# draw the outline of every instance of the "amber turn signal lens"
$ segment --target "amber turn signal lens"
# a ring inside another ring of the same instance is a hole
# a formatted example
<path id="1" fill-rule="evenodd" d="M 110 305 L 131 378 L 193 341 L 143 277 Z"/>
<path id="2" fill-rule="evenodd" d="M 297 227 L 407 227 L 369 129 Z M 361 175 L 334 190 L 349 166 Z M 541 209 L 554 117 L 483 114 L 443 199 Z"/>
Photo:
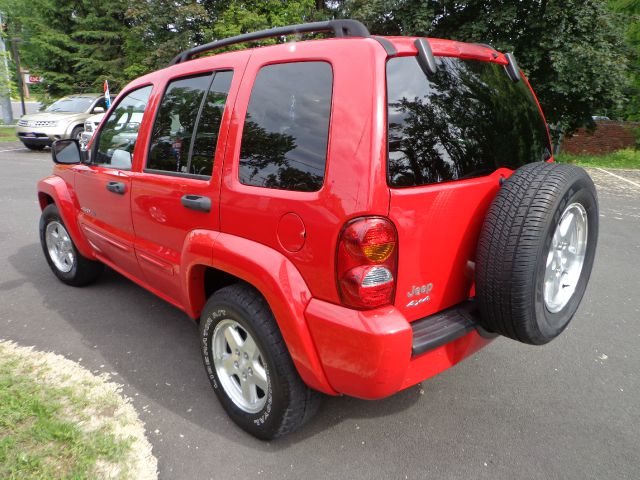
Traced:
<path id="1" fill-rule="evenodd" d="M 389 243 L 380 244 L 374 245 L 367 245 L 362 247 L 362 250 L 365 256 L 369 261 L 376 262 L 383 262 L 389 258 L 395 247 L 395 243 L 391 242 Z"/>

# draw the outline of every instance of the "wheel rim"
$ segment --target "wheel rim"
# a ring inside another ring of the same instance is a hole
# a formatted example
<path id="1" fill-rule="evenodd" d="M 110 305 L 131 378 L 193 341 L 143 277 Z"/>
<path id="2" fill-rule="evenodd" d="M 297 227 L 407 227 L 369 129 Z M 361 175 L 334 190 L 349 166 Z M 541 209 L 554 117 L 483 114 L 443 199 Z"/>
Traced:
<path id="1" fill-rule="evenodd" d="M 557 313 L 565 307 L 575 292 L 583 268 L 587 244 L 588 222 L 586 210 L 580 203 L 571 203 L 564 211 L 554 233 L 550 249 L 547 256 L 544 284 L 544 299 L 546 307 L 551 313 Z"/>
<path id="2" fill-rule="evenodd" d="M 59 221 L 52 221 L 46 225 L 45 238 L 47 249 L 49 256 L 56 268 L 62 272 L 67 273 L 73 268 L 75 260 L 75 256 L 71 239 L 65 227 Z"/>
<path id="3" fill-rule="evenodd" d="M 212 348 L 213 360 L 217 375 L 224 390 L 228 396 L 238 408 L 249 413 L 256 413 L 262 410 L 266 403 L 269 389 L 269 383 L 266 366 L 261 352 L 255 341 L 246 329 L 237 322 L 230 319 L 224 319 L 218 323 L 213 333 Z"/>

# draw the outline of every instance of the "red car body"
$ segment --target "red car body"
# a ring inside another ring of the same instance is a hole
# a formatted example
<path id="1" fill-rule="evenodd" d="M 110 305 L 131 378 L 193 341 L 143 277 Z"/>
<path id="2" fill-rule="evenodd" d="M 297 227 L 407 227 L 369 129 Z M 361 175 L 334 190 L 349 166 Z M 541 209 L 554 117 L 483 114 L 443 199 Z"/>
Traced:
<path id="1" fill-rule="evenodd" d="M 117 99 L 146 84 L 153 88 L 140 126 L 131 169 L 126 171 L 89 164 L 55 167 L 53 175 L 42 180 L 37 187 L 42 209 L 54 201 L 80 253 L 89 259 L 97 259 L 197 319 L 208 296 L 207 281 L 217 275 L 236 277 L 254 286 L 266 297 L 300 376 L 308 386 L 331 395 L 344 394 L 367 399 L 383 398 L 446 370 L 489 343 L 493 337 L 480 335 L 476 329 L 420 355 L 412 355 L 412 323 L 464 302 L 474 295 L 473 272 L 476 246 L 485 213 L 498 190 L 500 178 L 510 176 L 511 170 L 504 168 L 485 176 L 409 188 L 391 188 L 387 181 L 387 112 L 385 70 L 388 52 L 376 38 L 336 38 L 284 44 L 220 54 L 178 64 L 137 79 L 124 88 Z M 256 74 L 264 65 L 298 61 L 327 61 L 333 70 L 333 91 L 326 169 L 322 189 L 314 192 L 296 192 L 243 185 L 238 178 L 238 162 L 243 125 Z M 209 180 L 145 173 L 151 128 L 164 91 L 171 79 L 221 69 L 234 71 L 220 130 L 213 171 Z M 336 253 L 341 232 L 349 221 L 366 215 L 387 218 L 397 230 L 397 276 L 393 303 L 372 309 L 358 309 L 345 306 L 336 283 Z M 429 42 L 435 55 L 507 64 L 505 56 L 487 47 L 431 38 Z M 211 214 L 184 209 L 180 198 L 187 193 L 211 198 Z M 416 56 L 415 38 L 387 37 L 399 56 Z M 114 195 L 103 186 L 108 181 L 123 182 L 126 187 L 125 195 Z"/>

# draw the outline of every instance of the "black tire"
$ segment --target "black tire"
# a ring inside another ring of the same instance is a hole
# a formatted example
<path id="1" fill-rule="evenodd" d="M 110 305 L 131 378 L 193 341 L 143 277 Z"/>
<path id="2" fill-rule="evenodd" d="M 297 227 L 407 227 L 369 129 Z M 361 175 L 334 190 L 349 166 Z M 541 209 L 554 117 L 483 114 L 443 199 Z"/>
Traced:
<path id="1" fill-rule="evenodd" d="M 24 146 L 30 150 L 39 151 L 43 150 L 45 147 L 46 146 L 42 144 L 38 144 L 23 142 Z"/>
<path id="2" fill-rule="evenodd" d="M 531 163 L 517 170 L 505 181 L 489 209 L 483 225 L 478 246 L 476 279 L 477 297 L 483 325 L 486 329 L 528 344 L 545 344 L 559 335 L 567 326 L 577 310 L 586 288 L 593 265 L 597 243 L 599 214 L 596 190 L 591 178 L 582 168 L 554 163 Z M 544 279 L 553 236 L 565 209 L 577 202 L 586 211 L 587 227 L 584 261 L 574 290 L 559 311 L 553 312 L 547 306 L 544 291 Z"/>
<path id="3" fill-rule="evenodd" d="M 263 440 L 270 440 L 290 433 L 304 425 L 317 412 L 322 394 L 307 387 L 301 379 L 293 363 L 272 313 L 266 301 L 258 291 L 246 284 L 235 284 L 219 290 L 210 297 L 201 314 L 200 329 L 202 351 L 205 368 L 212 386 L 226 412 L 237 425 L 252 435 Z M 256 413 L 249 413 L 238 406 L 226 391 L 215 367 L 212 344 L 216 327 L 220 322 L 229 319 L 238 323 L 254 340 L 261 352 L 269 386 L 264 407 Z"/>
<path id="4" fill-rule="evenodd" d="M 73 139 L 80 141 L 81 137 L 81 135 L 84 130 L 83 126 L 77 126 L 72 130 L 70 138 Z"/>
<path id="5" fill-rule="evenodd" d="M 61 217 L 55 204 L 50 204 L 42 212 L 39 225 L 41 246 L 48 264 L 55 275 L 63 282 L 69 285 L 79 287 L 87 285 L 95 281 L 104 269 L 104 264 L 98 261 L 93 261 L 81 255 L 71 239 L 71 246 L 74 256 L 74 260 L 73 265 L 68 272 L 63 271 L 56 266 L 50 255 L 45 238 L 47 226 L 52 222 L 58 222 L 66 229 L 64 222 Z"/>

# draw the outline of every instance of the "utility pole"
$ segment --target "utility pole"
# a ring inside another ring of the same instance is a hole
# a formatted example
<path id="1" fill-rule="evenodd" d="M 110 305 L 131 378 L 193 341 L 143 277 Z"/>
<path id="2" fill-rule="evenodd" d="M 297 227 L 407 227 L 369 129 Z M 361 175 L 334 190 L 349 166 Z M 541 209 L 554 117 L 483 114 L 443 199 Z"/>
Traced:
<path id="1" fill-rule="evenodd" d="M 4 22 L 3 12 L 0 12 L 0 54 L 3 68 L 0 81 L 0 107 L 2 111 L 2 119 L 5 124 L 12 124 L 14 120 L 13 118 L 11 101 L 10 88 L 11 82 L 4 35 L 7 30 L 7 26 Z"/>
<path id="2" fill-rule="evenodd" d="M 11 45 L 13 57 L 14 61 L 16 65 L 17 75 L 17 81 L 20 94 L 21 103 L 22 111 L 22 115 L 26 115 L 26 111 L 24 99 L 24 92 L 22 72 L 21 70 L 19 53 L 17 48 L 17 44 L 21 41 L 19 38 L 15 37 L 11 39 Z"/>

